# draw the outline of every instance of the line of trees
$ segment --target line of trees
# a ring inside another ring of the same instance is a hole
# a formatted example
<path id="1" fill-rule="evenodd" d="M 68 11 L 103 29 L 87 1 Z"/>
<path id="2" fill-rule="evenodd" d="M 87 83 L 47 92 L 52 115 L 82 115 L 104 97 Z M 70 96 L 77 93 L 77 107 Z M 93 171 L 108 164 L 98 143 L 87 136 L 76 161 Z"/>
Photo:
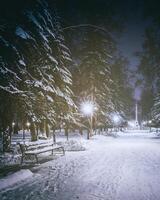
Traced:
<path id="1" fill-rule="evenodd" d="M 84 39 L 78 48 L 78 53 L 76 56 L 71 47 L 73 43 L 63 31 L 60 19 L 54 6 L 49 6 L 47 1 L 43 0 L 21 2 L 17 1 L 16 7 L 10 6 L 6 13 L 7 3 L 3 5 L 0 20 L 0 131 L 3 136 L 4 146 L 5 151 L 9 150 L 9 139 L 13 131 L 12 122 L 20 126 L 16 129 L 25 129 L 27 120 L 31 123 L 30 129 L 32 137 L 32 141 L 37 140 L 37 133 L 40 129 L 48 138 L 50 135 L 50 127 L 53 131 L 62 125 L 66 129 L 78 127 L 78 125 L 87 123 L 83 119 L 79 114 L 79 104 L 83 99 L 87 99 L 95 101 L 98 107 L 97 120 L 101 126 L 105 126 L 110 120 L 109 116 L 111 112 L 118 112 L 125 118 L 128 113 L 128 109 L 131 102 L 132 91 L 126 82 L 126 76 L 127 72 L 125 59 L 117 55 L 116 45 L 111 35 L 105 33 L 97 30 L 89 30 L 85 29 L 83 33 Z M 74 32 L 74 38 L 79 33 Z"/>
<path id="2" fill-rule="evenodd" d="M 160 16 L 159 11 L 160 7 L 158 1 L 153 2 L 149 0 L 146 2 L 144 10 L 145 12 L 145 17 L 151 21 L 152 23 L 149 24 L 145 31 L 145 38 L 143 46 L 143 51 L 138 54 L 139 57 L 141 61 L 139 67 L 140 72 L 143 74 L 144 78 L 144 82 L 145 88 L 142 93 L 142 114 L 143 119 L 148 120 L 153 120 L 154 125 L 159 126 L 160 124 L 160 81 L 159 77 L 160 71 L 160 56 L 159 52 L 160 46 Z"/>

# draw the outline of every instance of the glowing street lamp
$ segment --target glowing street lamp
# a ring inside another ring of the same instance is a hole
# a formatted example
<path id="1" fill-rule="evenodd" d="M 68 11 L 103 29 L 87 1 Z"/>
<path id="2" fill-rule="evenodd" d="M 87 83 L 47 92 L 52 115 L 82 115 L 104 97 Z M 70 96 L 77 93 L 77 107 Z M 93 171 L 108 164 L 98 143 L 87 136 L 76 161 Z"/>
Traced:
<path id="1" fill-rule="evenodd" d="M 94 103 L 90 101 L 85 101 L 87 102 L 82 102 L 81 106 L 80 107 L 81 112 L 86 116 L 89 117 L 90 129 L 90 133 L 88 133 L 88 140 L 89 138 L 89 137 L 93 135 L 93 115 L 95 110 L 97 110 L 97 108 L 94 104 Z"/>
<path id="2" fill-rule="evenodd" d="M 31 126 L 30 122 L 27 122 L 26 125 L 29 130 L 30 124 Z"/>
<path id="3" fill-rule="evenodd" d="M 85 116 L 89 116 L 93 115 L 94 110 L 94 106 L 93 102 L 88 101 L 86 102 L 82 102 L 81 107 L 81 111 Z"/>

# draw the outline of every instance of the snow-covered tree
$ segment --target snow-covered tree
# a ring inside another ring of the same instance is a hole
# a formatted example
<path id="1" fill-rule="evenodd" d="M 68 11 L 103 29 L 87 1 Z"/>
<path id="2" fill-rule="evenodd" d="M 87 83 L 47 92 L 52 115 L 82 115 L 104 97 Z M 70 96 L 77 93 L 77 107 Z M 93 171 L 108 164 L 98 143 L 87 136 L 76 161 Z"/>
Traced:
<path id="1" fill-rule="evenodd" d="M 148 108 L 146 113 L 145 113 L 148 118 L 151 118 L 151 115 L 156 121 L 160 121 L 160 110 L 159 106 L 160 98 L 159 93 L 160 95 L 160 83 L 159 79 L 160 67 L 159 63 L 160 61 L 159 51 L 160 45 L 160 33 L 157 24 L 156 24 L 152 27 L 150 27 L 146 29 L 144 45 L 143 46 L 143 53 L 142 51 L 139 55 L 141 62 L 139 66 L 139 69 L 145 78 L 145 87 L 150 95 L 149 94 L 150 101 L 148 101 Z M 146 101 L 146 100 L 147 99 L 143 100 Z"/>
<path id="2" fill-rule="evenodd" d="M 0 55 L 0 86 L 1 92 L 5 91 L 9 94 L 15 95 L 18 97 L 22 111 L 27 119 L 31 121 L 31 128 L 34 140 L 36 135 L 34 128 L 36 123 L 46 123 L 55 126 L 57 117 L 62 113 L 67 113 L 69 121 L 72 117 L 71 112 L 75 107 L 71 97 L 72 93 L 70 88 L 72 83 L 71 74 L 68 68 L 71 63 L 71 59 L 69 50 L 66 46 L 62 31 L 57 14 L 55 13 L 51 15 L 49 7 L 45 0 L 37 0 L 33 2 L 29 1 L 18 4 L 19 10 L 12 10 L 8 18 L 3 12 L 1 20 L 0 33 L 0 42 L 1 46 Z"/>
<path id="3" fill-rule="evenodd" d="M 114 111 L 118 113 L 123 117 L 126 118 L 132 117 L 130 115 L 133 102 L 133 90 L 130 83 L 129 78 L 128 61 L 121 55 L 117 55 L 119 56 L 115 56 L 114 60 L 111 67 L 111 71 L 112 87 L 111 85 L 112 91 L 112 100 L 114 107 Z"/>
<path id="4" fill-rule="evenodd" d="M 112 80 L 111 79 L 111 67 L 110 69 L 111 64 L 112 56 L 114 48 L 113 42 L 111 37 L 105 33 L 93 30 L 86 33 L 84 45 L 81 50 L 81 53 L 79 59 L 79 63 L 73 75 L 74 81 L 74 92 L 78 99 L 79 103 L 84 100 L 89 100 L 95 102 L 98 108 L 97 117 L 98 122 L 106 120 L 107 113 L 112 111 L 113 107 L 111 100 L 111 92 L 110 88 Z"/>
<path id="5" fill-rule="evenodd" d="M 160 43 L 160 15 L 159 11 L 160 7 L 159 1 L 155 1 L 154 4 L 152 0 L 148 0 L 145 5 L 144 7 L 145 17 L 149 19 L 151 23 L 148 26 L 145 31 L 145 38 L 143 46 L 143 50 L 139 55 L 141 62 L 139 66 L 139 70 L 143 75 L 145 79 L 145 85 L 144 87 L 146 91 L 147 89 L 146 93 L 148 93 L 148 97 L 151 100 L 146 102 L 148 102 L 147 108 L 145 114 L 150 120 L 152 116 L 153 120 L 154 118 L 156 123 L 159 123 L 160 119 L 160 106 L 159 108 L 160 100 L 160 82 L 159 78 L 160 70 L 160 64 L 159 66 L 160 60 L 160 53 L 159 55 Z M 145 97 L 144 101 L 147 101 Z"/>

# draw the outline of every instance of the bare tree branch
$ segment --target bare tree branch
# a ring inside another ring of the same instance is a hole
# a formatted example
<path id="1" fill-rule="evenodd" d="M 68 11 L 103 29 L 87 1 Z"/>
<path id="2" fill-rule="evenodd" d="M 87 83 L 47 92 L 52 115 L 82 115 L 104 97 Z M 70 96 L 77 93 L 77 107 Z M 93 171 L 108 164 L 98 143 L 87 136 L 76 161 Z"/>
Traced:
<path id="1" fill-rule="evenodd" d="M 100 30 L 110 35 L 111 37 L 112 34 L 106 29 L 102 27 L 96 26 L 98 25 L 88 24 L 77 24 L 79 25 L 74 25 L 62 28 L 62 30 L 66 30 L 71 29 L 82 27 L 89 27 Z"/>

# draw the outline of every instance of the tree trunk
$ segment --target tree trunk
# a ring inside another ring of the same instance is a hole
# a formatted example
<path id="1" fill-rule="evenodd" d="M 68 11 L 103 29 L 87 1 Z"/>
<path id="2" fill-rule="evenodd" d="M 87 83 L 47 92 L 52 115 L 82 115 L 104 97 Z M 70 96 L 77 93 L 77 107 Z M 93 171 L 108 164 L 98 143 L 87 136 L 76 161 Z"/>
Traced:
<path id="1" fill-rule="evenodd" d="M 39 129 L 40 129 L 40 133 L 44 136 L 45 134 L 44 121 L 40 124 Z"/>
<path id="2" fill-rule="evenodd" d="M 49 138 L 50 136 L 50 128 L 47 122 L 45 120 L 45 127 L 46 137 Z"/>
<path id="3" fill-rule="evenodd" d="M 3 152 L 9 152 L 10 151 L 11 141 L 11 134 L 10 136 L 11 132 L 11 130 L 8 126 L 8 128 L 5 129 L 7 130 L 2 131 L 3 146 Z"/>
<path id="4" fill-rule="evenodd" d="M 38 139 L 39 131 L 39 127 L 37 122 L 36 127 L 36 131 L 37 137 Z"/>
<path id="5" fill-rule="evenodd" d="M 33 123 L 32 122 L 30 127 L 31 135 L 31 141 L 37 141 L 37 137 L 35 124 Z"/>
<path id="6" fill-rule="evenodd" d="M 53 129 L 53 143 L 56 143 L 56 140 L 55 129 Z"/>
<path id="7" fill-rule="evenodd" d="M 102 132 L 102 127 L 100 127 L 100 132 Z"/>
<path id="8" fill-rule="evenodd" d="M 10 125 L 9 128 L 8 132 L 9 138 L 9 149 L 10 151 L 11 143 L 12 131 L 12 127 Z"/>
<path id="9" fill-rule="evenodd" d="M 79 130 L 79 131 L 81 135 L 83 135 L 83 131 L 81 127 Z"/>
<path id="10" fill-rule="evenodd" d="M 67 142 L 69 138 L 68 135 L 68 128 L 65 128 L 65 135 L 67 138 Z"/>
<path id="11" fill-rule="evenodd" d="M 89 141 L 90 137 L 90 130 L 87 129 L 87 138 Z"/>
<path id="12" fill-rule="evenodd" d="M 19 128 L 18 129 L 18 124 L 17 122 L 13 129 L 13 134 L 18 134 Z"/>

